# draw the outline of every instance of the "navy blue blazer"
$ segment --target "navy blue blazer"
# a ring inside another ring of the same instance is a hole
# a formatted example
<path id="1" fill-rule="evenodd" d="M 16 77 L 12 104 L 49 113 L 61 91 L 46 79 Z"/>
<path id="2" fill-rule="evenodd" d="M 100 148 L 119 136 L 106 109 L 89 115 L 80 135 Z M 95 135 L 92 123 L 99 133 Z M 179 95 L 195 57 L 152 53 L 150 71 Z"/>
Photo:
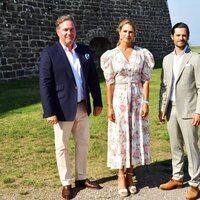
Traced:
<path id="1" fill-rule="evenodd" d="M 74 121 L 77 110 L 77 88 L 75 80 L 69 61 L 63 48 L 59 42 L 55 42 L 52 46 L 44 49 L 41 54 L 41 58 L 39 67 L 40 85 L 40 92 L 43 109 L 44 112 L 43 117 L 47 118 L 48 117 L 56 115 L 59 121 Z M 91 94 L 93 101 L 93 107 L 99 106 L 102 107 L 101 92 L 99 82 L 95 65 L 93 60 L 88 46 L 81 44 L 77 43 L 77 47 L 75 50 L 80 60 L 82 70 L 84 78 L 84 88 L 86 100 L 86 104 L 88 116 L 91 112 L 90 95 Z"/>

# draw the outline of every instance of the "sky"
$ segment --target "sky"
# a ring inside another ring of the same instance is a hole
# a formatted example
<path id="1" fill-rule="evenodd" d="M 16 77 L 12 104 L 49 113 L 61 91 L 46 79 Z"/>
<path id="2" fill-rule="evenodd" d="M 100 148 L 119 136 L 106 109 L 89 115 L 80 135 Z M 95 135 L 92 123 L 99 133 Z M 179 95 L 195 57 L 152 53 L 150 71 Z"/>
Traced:
<path id="1" fill-rule="evenodd" d="M 183 22 L 187 24 L 189 26 L 190 32 L 189 44 L 192 46 L 200 46 L 200 0 L 167 0 L 168 2 L 168 6 L 170 14 L 172 25 L 172 26 L 178 22 Z"/>

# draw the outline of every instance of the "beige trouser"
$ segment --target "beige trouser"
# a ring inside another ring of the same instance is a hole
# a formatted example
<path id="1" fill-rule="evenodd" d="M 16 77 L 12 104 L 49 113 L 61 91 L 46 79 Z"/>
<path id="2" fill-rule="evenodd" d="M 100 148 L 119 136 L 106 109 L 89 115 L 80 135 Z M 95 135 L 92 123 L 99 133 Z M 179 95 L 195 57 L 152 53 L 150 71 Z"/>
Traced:
<path id="1" fill-rule="evenodd" d="M 175 105 L 170 105 L 170 107 L 169 112 L 167 117 L 168 121 L 167 125 L 170 138 L 170 142 L 172 155 L 173 179 L 181 181 L 183 180 L 183 178 L 184 150 L 183 146 L 185 143 L 186 152 L 187 150 L 188 164 L 188 170 L 190 177 L 189 185 L 196 187 L 200 185 L 200 154 L 198 146 L 198 128 L 194 126 L 191 124 L 192 120 L 190 119 L 183 119 L 179 117 L 178 117 Z"/>
<path id="2" fill-rule="evenodd" d="M 58 170 L 61 182 L 63 186 L 72 184 L 71 168 L 69 152 L 69 137 L 71 132 L 72 132 L 75 143 L 75 179 L 78 180 L 82 180 L 87 178 L 86 175 L 86 169 L 87 157 L 89 141 L 89 119 L 86 111 L 85 104 L 86 103 L 80 103 L 79 105 L 78 103 L 77 113 L 74 121 L 61 121 L 55 125 L 54 126 L 55 141 L 56 155 Z"/>

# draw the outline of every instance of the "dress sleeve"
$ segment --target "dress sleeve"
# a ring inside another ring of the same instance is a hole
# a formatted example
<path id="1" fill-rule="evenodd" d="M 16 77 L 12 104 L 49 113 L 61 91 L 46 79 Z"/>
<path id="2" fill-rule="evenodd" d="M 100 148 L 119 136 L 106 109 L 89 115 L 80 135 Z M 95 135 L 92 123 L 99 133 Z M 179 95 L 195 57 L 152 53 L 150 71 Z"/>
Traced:
<path id="1" fill-rule="evenodd" d="M 112 64 L 112 60 L 113 58 L 111 50 L 106 51 L 103 55 L 102 55 L 100 60 L 101 68 L 102 68 L 106 83 L 106 84 L 110 84 L 114 83 L 115 72 L 114 72 Z"/>
<path id="2" fill-rule="evenodd" d="M 154 58 L 152 54 L 149 50 L 145 49 L 142 49 L 143 54 L 142 52 L 143 57 L 142 55 L 144 61 L 143 62 L 143 67 L 141 77 L 142 82 L 144 82 L 150 80 L 151 72 L 151 71 L 153 68 L 155 64 Z"/>

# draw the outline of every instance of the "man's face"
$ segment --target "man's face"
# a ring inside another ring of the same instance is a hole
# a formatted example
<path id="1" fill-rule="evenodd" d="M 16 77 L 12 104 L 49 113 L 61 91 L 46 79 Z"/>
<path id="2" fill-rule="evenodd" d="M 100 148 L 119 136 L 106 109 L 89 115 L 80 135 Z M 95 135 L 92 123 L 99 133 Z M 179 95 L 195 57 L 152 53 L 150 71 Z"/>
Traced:
<path id="1" fill-rule="evenodd" d="M 187 44 L 187 42 L 189 38 L 187 31 L 187 29 L 185 28 L 175 28 L 174 33 L 175 34 L 171 35 L 171 39 L 172 39 L 175 45 L 175 47 L 179 48 L 180 49 L 184 49 Z"/>
<path id="2" fill-rule="evenodd" d="M 73 21 L 69 20 L 62 22 L 56 30 L 58 36 L 61 43 L 67 47 L 70 48 L 72 44 L 73 44 L 76 37 L 76 29 L 74 24 Z"/>

